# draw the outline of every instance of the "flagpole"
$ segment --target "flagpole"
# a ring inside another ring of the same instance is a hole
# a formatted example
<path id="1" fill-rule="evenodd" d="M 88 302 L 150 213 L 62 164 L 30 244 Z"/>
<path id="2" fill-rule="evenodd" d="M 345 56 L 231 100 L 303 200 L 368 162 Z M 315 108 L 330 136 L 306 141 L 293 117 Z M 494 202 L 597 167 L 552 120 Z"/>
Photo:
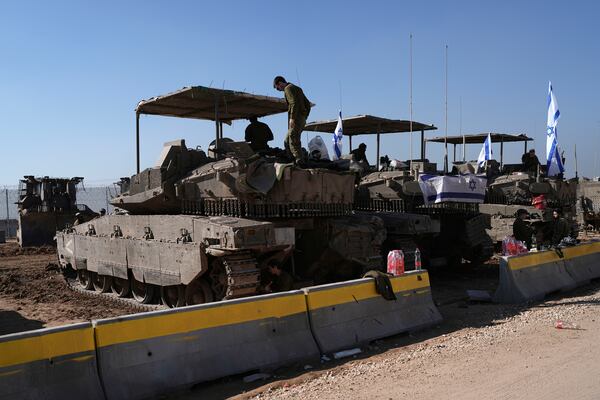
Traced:
<path id="1" fill-rule="evenodd" d="M 448 145 L 447 141 L 448 125 L 448 45 L 445 45 L 445 132 L 444 143 L 445 147 L 444 164 L 444 173 L 447 174 L 448 172 Z"/>
<path id="2" fill-rule="evenodd" d="M 412 38 L 413 36 L 411 32 L 410 37 L 410 69 L 409 67 L 410 73 L 410 102 L 409 111 L 410 119 L 409 123 L 410 127 L 410 158 L 409 167 L 412 162 L 413 158 L 413 66 L 412 55 L 413 51 L 412 46 Z"/>

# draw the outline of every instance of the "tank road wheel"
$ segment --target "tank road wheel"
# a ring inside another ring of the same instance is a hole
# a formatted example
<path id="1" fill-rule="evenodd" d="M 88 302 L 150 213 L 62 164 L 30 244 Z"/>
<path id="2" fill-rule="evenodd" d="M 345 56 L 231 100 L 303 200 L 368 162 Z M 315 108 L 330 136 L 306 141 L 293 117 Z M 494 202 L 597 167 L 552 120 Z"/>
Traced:
<path id="1" fill-rule="evenodd" d="M 86 270 L 77 270 L 77 280 L 80 286 L 87 290 L 93 290 L 93 285 L 90 272 Z"/>
<path id="2" fill-rule="evenodd" d="M 145 304 L 149 304 L 154 300 L 155 289 L 154 285 L 149 284 L 132 279 L 131 282 L 131 292 L 134 299 L 140 303 Z"/>
<path id="3" fill-rule="evenodd" d="M 128 280 L 127 279 L 117 278 L 118 277 L 113 277 L 111 285 L 112 292 L 116 294 L 120 297 L 122 298 L 127 297 L 130 293 L 130 285 Z"/>
<path id="4" fill-rule="evenodd" d="M 111 291 L 111 286 L 112 276 L 100 275 L 96 273 L 93 273 L 91 279 L 94 289 L 99 292 L 103 293 L 107 293 Z"/>
<path id="5" fill-rule="evenodd" d="M 210 286 L 204 279 L 200 278 L 193 281 L 185 287 L 185 300 L 187 305 L 194 305 L 208 303 L 214 301 L 214 296 Z"/>
<path id="6" fill-rule="evenodd" d="M 175 286 L 161 286 L 160 292 L 162 303 L 170 308 L 180 307 L 185 305 L 185 289 L 183 285 L 177 285 Z"/>
<path id="7" fill-rule="evenodd" d="M 227 273 L 225 267 L 220 259 L 217 258 L 213 260 L 212 267 L 209 274 L 211 281 L 212 285 L 211 286 L 214 293 L 214 298 L 218 300 L 222 300 L 226 296 L 227 292 L 228 282 L 228 278 Z"/>

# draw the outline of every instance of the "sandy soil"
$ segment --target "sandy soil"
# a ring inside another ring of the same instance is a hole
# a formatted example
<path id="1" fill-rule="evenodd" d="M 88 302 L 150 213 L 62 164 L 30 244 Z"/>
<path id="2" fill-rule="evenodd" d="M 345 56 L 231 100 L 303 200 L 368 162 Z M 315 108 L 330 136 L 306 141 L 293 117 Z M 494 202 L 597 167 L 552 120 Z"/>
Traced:
<path id="1" fill-rule="evenodd" d="M 52 248 L 29 248 L 21 250 L 15 243 L 0 244 L 0 335 L 51 326 L 55 326 L 133 313 L 131 309 L 102 299 L 86 297 L 77 292 L 72 291 L 68 288 L 62 275 L 56 265 L 56 255 Z"/>

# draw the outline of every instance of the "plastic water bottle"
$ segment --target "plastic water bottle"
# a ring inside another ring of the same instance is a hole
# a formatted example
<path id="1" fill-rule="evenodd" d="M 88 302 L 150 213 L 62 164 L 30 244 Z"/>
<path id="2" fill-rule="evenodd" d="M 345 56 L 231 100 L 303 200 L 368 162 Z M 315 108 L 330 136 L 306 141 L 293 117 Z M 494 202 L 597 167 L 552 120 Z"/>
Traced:
<path id="1" fill-rule="evenodd" d="M 531 243 L 531 250 L 532 252 L 536 252 L 537 250 L 537 244 L 536 235 L 534 234 L 532 234 Z"/>
<path id="2" fill-rule="evenodd" d="M 422 270 L 421 255 L 419 248 L 417 247 L 414 254 L 414 262 L 415 270 Z"/>
<path id="3" fill-rule="evenodd" d="M 400 275 L 404 273 L 404 255 L 402 250 L 392 250 L 388 253 L 387 262 L 387 272 L 395 276 Z"/>

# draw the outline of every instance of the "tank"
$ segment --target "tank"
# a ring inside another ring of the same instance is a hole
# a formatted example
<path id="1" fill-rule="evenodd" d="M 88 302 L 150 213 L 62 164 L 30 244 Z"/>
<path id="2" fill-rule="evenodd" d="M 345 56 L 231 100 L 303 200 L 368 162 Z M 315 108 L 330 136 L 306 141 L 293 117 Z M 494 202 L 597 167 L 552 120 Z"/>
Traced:
<path id="1" fill-rule="evenodd" d="M 588 230 L 598 231 L 600 228 L 600 183 L 596 177 L 596 180 L 591 180 L 583 178 L 577 183 L 577 201 L 576 206 L 578 223 L 587 231 Z"/>
<path id="2" fill-rule="evenodd" d="M 18 221 L 17 239 L 21 247 L 48 245 L 53 245 L 56 231 L 62 229 L 67 225 L 72 223 L 77 218 L 82 221 L 93 218 L 98 215 L 86 205 L 77 203 L 77 185 L 84 181 L 82 177 L 64 178 L 26 176 L 19 182 Z"/>
<path id="3" fill-rule="evenodd" d="M 501 243 L 504 238 L 513 234 L 512 227 L 516 217 L 517 210 L 526 209 L 530 215 L 529 222 L 533 224 L 538 232 L 540 242 L 544 242 L 544 236 L 549 237 L 549 230 L 552 219 L 552 209 L 561 209 L 564 217 L 570 223 L 572 237 L 577 237 L 579 228 L 576 209 L 577 187 L 577 181 L 553 177 L 541 177 L 537 178 L 525 172 L 513 172 L 499 175 L 495 174 L 488 179 L 489 184 L 487 189 L 485 203 L 480 206 L 480 211 L 490 216 L 490 226 L 488 233 L 497 245 Z"/>
<path id="4" fill-rule="evenodd" d="M 462 258 L 478 264 L 493 256 L 493 244 L 486 231 L 489 225 L 489 218 L 478 211 L 478 204 L 468 203 L 445 202 L 425 206 L 422 191 L 414 176 L 408 169 L 400 170 L 390 169 L 365 175 L 358 185 L 357 205 L 361 208 L 375 210 L 378 216 L 383 219 L 387 230 L 387 239 L 384 245 L 385 252 L 394 248 L 402 249 L 406 256 L 406 266 L 411 270 L 414 260 L 414 251 L 418 246 L 423 255 L 425 264 L 432 266 L 446 264 L 459 264 Z M 428 160 L 413 162 L 418 174 L 423 166 L 431 165 Z"/>
<path id="5" fill-rule="evenodd" d="M 286 161 L 282 151 L 274 150 L 261 154 L 254 153 L 248 143 L 227 140 L 218 129 L 223 120 L 217 119 L 217 137 L 206 153 L 198 148 L 188 148 L 183 139 L 165 143 L 157 164 L 120 181 L 121 194 L 111 200 L 117 212 L 57 232 L 58 257 L 62 267 L 77 274 L 79 284 L 86 289 L 107 292 L 111 291 L 122 297 L 131 295 L 142 304 L 154 301 L 158 294 L 165 305 L 173 307 L 249 296 L 264 292 L 265 275 L 269 274 L 269 265 L 275 261 L 294 279 L 294 287 L 358 278 L 364 271 L 381 266 L 381 246 L 385 239 L 385 230 L 381 218 L 353 213 L 356 175 L 328 161 L 300 168 Z M 244 93 L 194 87 L 185 92 L 195 95 L 185 99 L 178 98 L 178 107 L 189 100 L 190 110 L 200 110 L 199 101 L 206 95 L 210 105 L 225 98 L 229 113 L 235 112 L 235 107 L 245 103 L 240 115 L 252 116 L 253 108 L 258 115 L 265 112 L 260 106 L 262 101 L 270 114 L 281 105 L 282 100 Z M 145 102 L 154 107 L 166 97 L 171 99 L 182 91 Z M 138 106 L 137 112 L 156 110 Z"/>

